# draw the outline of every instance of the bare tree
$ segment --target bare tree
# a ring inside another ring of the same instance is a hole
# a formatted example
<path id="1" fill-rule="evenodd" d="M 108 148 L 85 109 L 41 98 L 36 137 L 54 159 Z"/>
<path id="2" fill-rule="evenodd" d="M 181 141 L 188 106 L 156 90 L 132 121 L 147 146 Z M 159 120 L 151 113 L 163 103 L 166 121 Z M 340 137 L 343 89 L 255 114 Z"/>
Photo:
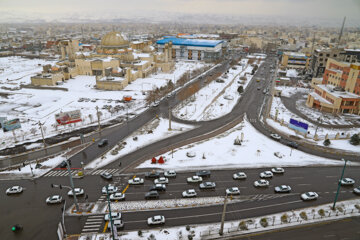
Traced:
<path id="1" fill-rule="evenodd" d="M 36 128 L 31 128 L 30 131 L 35 137 L 37 130 Z"/>

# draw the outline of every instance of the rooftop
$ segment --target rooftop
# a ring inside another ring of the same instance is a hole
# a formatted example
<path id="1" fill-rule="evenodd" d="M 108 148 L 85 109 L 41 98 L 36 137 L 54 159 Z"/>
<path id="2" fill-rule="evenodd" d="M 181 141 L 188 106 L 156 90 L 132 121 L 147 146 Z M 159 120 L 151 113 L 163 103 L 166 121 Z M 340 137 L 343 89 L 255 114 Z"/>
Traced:
<path id="1" fill-rule="evenodd" d="M 175 37 L 167 37 L 167 36 L 163 38 L 165 39 L 158 40 L 156 43 L 162 45 L 170 42 L 171 41 L 173 45 L 191 46 L 208 47 L 214 47 L 224 42 L 221 40 L 214 40 L 196 39 L 182 39 Z"/>
<path id="2" fill-rule="evenodd" d="M 336 97 L 339 98 L 353 98 L 360 99 L 360 96 L 353 93 L 352 93 L 345 91 L 338 91 L 334 90 L 335 86 L 329 85 L 325 85 L 321 84 L 323 85 L 317 85 L 317 86 L 331 95 Z"/>

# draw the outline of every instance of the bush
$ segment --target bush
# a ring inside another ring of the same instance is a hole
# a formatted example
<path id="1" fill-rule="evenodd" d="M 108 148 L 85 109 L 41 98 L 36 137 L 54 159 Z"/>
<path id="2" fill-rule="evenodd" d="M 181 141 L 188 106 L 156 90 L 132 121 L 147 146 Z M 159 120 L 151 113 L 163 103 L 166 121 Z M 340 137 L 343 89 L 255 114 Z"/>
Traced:
<path id="1" fill-rule="evenodd" d="M 360 205 L 356 204 L 355 207 L 356 208 L 359 210 L 360 210 Z"/>
<path id="2" fill-rule="evenodd" d="M 329 139 L 325 139 L 323 143 L 324 146 L 329 146 L 331 143 Z"/>
<path id="3" fill-rule="evenodd" d="M 248 230 L 248 229 L 247 225 L 245 221 L 241 221 L 239 224 L 239 229 L 242 230 Z"/>
<path id="4" fill-rule="evenodd" d="M 140 236 L 142 236 L 142 231 L 140 230 L 138 230 L 138 236 L 142 237 Z"/>
<path id="5" fill-rule="evenodd" d="M 304 211 L 300 213 L 300 217 L 304 220 L 305 220 L 309 219 L 307 217 L 306 211 L 305 213 Z"/>
<path id="6" fill-rule="evenodd" d="M 325 213 L 324 209 L 320 209 L 319 211 L 318 209 L 318 214 L 322 217 L 326 216 L 325 215 Z"/>
<path id="7" fill-rule="evenodd" d="M 148 237 L 148 240 L 156 240 L 155 236 L 156 235 L 152 234 Z"/>
<path id="8" fill-rule="evenodd" d="M 336 209 L 340 212 L 344 212 L 344 209 L 341 207 L 336 207 Z"/>
<path id="9" fill-rule="evenodd" d="M 359 134 L 356 134 L 352 135 L 352 136 L 350 140 L 350 143 L 353 145 L 359 145 L 360 143 L 360 139 Z"/>
<path id="10" fill-rule="evenodd" d="M 288 223 L 288 217 L 286 213 L 282 215 L 281 218 L 281 222 L 284 223 Z"/>
<path id="11" fill-rule="evenodd" d="M 262 218 L 260 221 L 261 226 L 265 228 L 266 226 L 267 228 L 268 224 L 267 218 Z"/>
<path id="12" fill-rule="evenodd" d="M 192 235 L 188 235 L 188 240 L 193 240 L 193 236 Z"/>
<path id="13" fill-rule="evenodd" d="M 237 93 L 241 93 L 239 94 L 243 93 L 244 90 L 242 85 L 240 86 L 239 86 L 237 90 L 239 92 Z"/>
<path id="14" fill-rule="evenodd" d="M 187 232 L 188 231 L 190 230 L 190 226 L 188 224 L 186 227 Z"/>

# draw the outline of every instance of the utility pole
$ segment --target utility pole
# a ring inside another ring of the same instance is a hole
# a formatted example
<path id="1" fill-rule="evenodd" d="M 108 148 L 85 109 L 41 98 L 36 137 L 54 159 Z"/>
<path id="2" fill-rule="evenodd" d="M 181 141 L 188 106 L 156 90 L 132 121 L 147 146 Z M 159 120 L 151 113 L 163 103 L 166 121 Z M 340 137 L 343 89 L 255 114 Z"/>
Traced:
<path id="1" fill-rule="evenodd" d="M 109 214 L 111 227 L 112 239 L 114 240 L 114 228 L 113 230 L 114 226 L 113 221 L 111 213 L 111 207 L 109 195 L 108 189 L 108 185 L 106 185 L 107 201 L 109 210 Z"/>
<path id="2" fill-rule="evenodd" d="M 97 106 L 96 107 L 97 114 L 98 124 L 98 128 L 99 134 L 101 137 L 101 132 L 100 117 L 100 113 L 98 109 L 100 108 Z"/>
<path id="3" fill-rule="evenodd" d="M 345 161 L 341 176 L 341 177 L 338 183 L 338 186 L 336 194 L 332 208 L 334 211 L 335 209 L 335 207 L 339 192 L 341 185 L 341 181 L 343 178 L 344 173 L 346 166 L 348 160 L 341 159 Z"/>
<path id="4" fill-rule="evenodd" d="M 43 125 L 39 120 L 38 125 L 39 123 L 39 129 L 40 127 L 42 137 L 43 143 L 44 148 L 46 148 L 46 144 L 45 140 L 42 126 Z"/>
<path id="5" fill-rule="evenodd" d="M 66 161 L 65 161 L 67 165 L 67 169 L 69 176 L 71 189 L 73 194 L 75 206 L 76 208 L 76 212 L 79 212 L 79 206 L 77 200 L 76 194 L 74 190 L 74 185 L 71 173 L 70 165 L 69 164 L 67 159 Z"/>
<path id="6" fill-rule="evenodd" d="M 66 200 L 64 200 L 64 204 L 62 208 L 62 224 L 64 232 L 65 237 L 66 235 L 66 231 L 65 227 L 64 218 L 66 206 Z"/>
<path id="7" fill-rule="evenodd" d="M 221 224 L 219 232 L 219 235 L 223 236 L 221 235 L 223 235 L 224 225 L 226 211 L 227 199 L 227 194 L 225 197 L 223 211 L 222 213 Z"/>
<path id="8" fill-rule="evenodd" d="M 315 132 L 314 136 L 316 136 L 318 128 L 319 128 L 319 124 L 321 124 L 322 120 L 320 116 L 317 120 L 318 120 L 318 122 Z"/>
<path id="9" fill-rule="evenodd" d="M 171 131 L 172 130 L 171 125 L 171 107 L 169 107 L 169 129 L 167 130 Z"/>

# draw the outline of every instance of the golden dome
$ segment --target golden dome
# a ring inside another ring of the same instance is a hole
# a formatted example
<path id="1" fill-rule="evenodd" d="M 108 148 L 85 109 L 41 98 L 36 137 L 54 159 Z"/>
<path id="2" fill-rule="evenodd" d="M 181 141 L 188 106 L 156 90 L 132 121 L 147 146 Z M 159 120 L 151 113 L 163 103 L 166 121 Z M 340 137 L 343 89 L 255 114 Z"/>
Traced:
<path id="1" fill-rule="evenodd" d="M 119 32 L 111 32 L 109 33 L 108 33 L 104 36 L 103 37 L 101 41 L 101 46 L 104 47 L 110 47 L 121 48 L 128 47 L 129 43 L 128 41 L 124 39 L 123 35 Z"/>

